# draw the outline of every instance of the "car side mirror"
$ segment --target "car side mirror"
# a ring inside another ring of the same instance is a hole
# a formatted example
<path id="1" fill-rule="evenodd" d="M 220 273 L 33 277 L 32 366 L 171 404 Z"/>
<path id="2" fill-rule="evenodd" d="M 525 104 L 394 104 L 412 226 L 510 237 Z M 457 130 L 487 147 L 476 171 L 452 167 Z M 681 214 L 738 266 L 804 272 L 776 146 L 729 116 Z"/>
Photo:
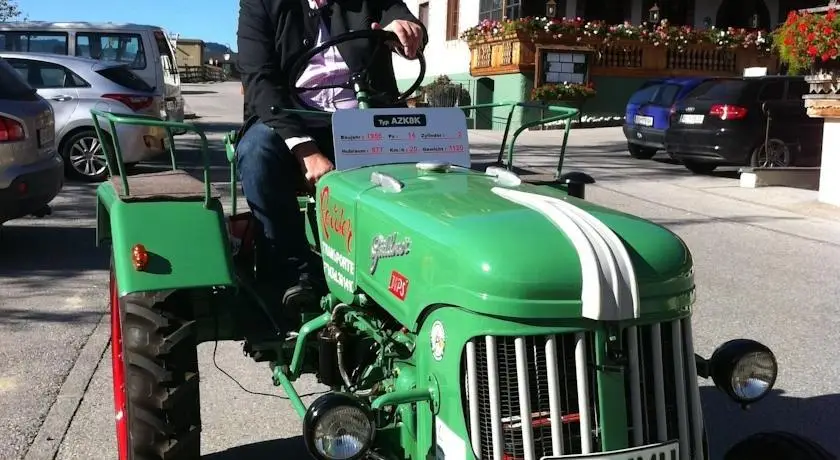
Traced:
<path id="1" fill-rule="evenodd" d="M 559 183 L 567 185 L 567 191 L 569 195 L 580 199 L 585 199 L 585 189 L 586 185 L 595 183 L 595 180 L 589 175 L 585 173 L 577 171 L 573 171 L 562 175 L 559 178 Z"/>

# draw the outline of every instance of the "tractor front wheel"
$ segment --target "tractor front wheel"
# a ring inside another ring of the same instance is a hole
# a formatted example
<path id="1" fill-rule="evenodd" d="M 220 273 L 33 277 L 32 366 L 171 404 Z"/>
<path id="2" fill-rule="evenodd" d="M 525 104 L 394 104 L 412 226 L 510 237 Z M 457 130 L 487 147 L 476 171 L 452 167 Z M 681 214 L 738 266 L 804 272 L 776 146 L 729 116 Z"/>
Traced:
<path id="1" fill-rule="evenodd" d="M 188 319 L 192 314 L 187 305 L 178 305 L 176 291 L 164 301 L 158 302 L 149 294 L 130 294 L 120 297 L 114 269 L 112 264 L 110 284 L 110 302 L 113 378 L 118 454 L 120 460 L 133 460 L 194 459 L 200 457 L 200 433 L 201 429 L 198 366 L 194 323 Z"/>

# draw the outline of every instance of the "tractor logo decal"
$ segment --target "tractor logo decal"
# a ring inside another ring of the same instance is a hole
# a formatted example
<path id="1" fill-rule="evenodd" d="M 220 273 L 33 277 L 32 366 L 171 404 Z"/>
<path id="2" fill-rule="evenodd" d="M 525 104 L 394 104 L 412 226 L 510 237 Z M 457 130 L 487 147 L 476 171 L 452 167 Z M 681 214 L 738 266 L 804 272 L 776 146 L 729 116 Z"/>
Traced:
<path id="1" fill-rule="evenodd" d="M 594 320 L 617 321 L 638 318 L 640 314 L 638 286 L 633 264 L 627 249 L 617 235 L 601 221 L 587 212 L 561 199 L 532 193 L 494 187 L 492 191 L 505 199 L 529 208 L 542 214 L 566 236 L 577 252 L 580 263 L 582 280 L 581 300 L 583 317 Z"/>
<path id="2" fill-rule="evenodd" d="M 403 301 L 405 300 L 408 290 L 409 284 L 409 280 L 405 276 L 400 273 L 396 271 L 392 271 L 388 289 L 390 293 L 391 293 L 400 300 Z"/>
<path id="3" fill-rule="evenodd" d="M 353 228 L 350 218 L 345 216 L 345 208 L 330 201 L 330 190 L 328 186 L 321 191 L 319 203 L 321 215 L 323 236 L 326 241 L 329 241 L 333 233 L 342 237 L 344 240 L 347 252 L 352 252 L 351 246 L 353 234 Z"/>
<path id="4" fill-rule="evenodd" d="M 380 260 L 384 258 L 399 257 L 409 254 L 411 245 L 411 241 L 407 236 L 398 241 L 396 232 L 387 236 L 379 234 L 374 237 L 371 247 L 371 261 L 370 274 L 374 273 Z"/>
<path id="5" fill-rule="evenodd" d="M 438 320 L 433 323 L 430 333 L 430 337 L 432 354 L 435 360 L 439 361 L 443 358 L 445 346 L 445 332 L 444 327 L 441 321 Z"/>

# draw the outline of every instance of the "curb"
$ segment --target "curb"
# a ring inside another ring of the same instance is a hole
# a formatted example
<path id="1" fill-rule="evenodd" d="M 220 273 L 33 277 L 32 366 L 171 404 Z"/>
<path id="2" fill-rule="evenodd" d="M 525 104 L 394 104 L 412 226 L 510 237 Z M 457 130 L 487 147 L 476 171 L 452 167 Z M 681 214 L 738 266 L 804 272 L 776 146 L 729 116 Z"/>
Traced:
<path id="1" fill-rule="evenodd" d="M 58 394 L 36 436 L 26 453 L 25 460 L 35 460 L 54 459 L 59 449 L 97 368 L 110 342 L 110 315 L 105 313 L 100 321 L 88 338 L 60 389 Z"/>

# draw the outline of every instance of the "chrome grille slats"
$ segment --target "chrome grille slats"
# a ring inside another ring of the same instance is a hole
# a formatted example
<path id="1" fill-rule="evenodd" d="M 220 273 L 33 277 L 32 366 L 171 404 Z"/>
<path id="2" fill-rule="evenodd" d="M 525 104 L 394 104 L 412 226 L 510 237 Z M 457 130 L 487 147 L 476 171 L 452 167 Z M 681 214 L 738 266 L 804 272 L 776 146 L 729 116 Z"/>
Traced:
<path id="1" fill-rule="evenodd" d="M 462 363 L 465 421 L 476 458 L 499 460 L 539 459 L 543 456 L 601 452 L 594 331 L 550 335 L 522 336 L 483 336 L 472 339 L 464 349 Z M 630 327 L 622 331 L 627 360 L 625 364 L 625 393 L 629 447 L 680 439 L 681 460 L 704 460 L 702 414 L 697 385 L 690 318 Z"/>

